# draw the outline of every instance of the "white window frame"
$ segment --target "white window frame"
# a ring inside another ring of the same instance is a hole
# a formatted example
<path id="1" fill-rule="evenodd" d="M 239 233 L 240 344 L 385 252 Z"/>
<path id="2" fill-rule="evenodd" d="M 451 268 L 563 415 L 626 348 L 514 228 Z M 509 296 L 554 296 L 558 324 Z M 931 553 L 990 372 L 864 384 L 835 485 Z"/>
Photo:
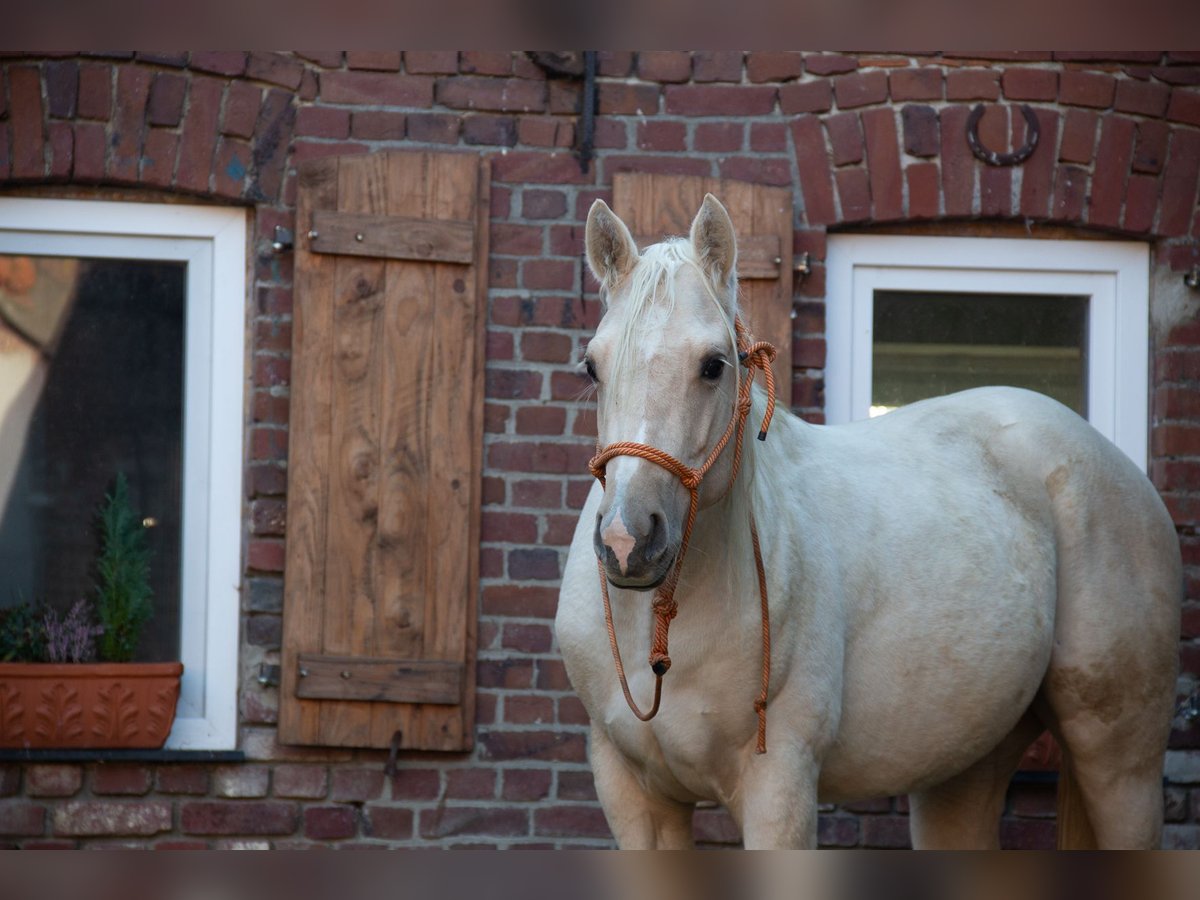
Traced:
<path id="1" fill-rule="evenodd" d="M 880 235 L 830 235 L 827 252 L 827 321 L 826 419 L 831 425 L 867 418 L 872 395 L 873 299 L 877 290 L 1071 295 L 1087 297 L 1087 419 L 1146 472 L 1148 462 L 1149 308 L 1149 247 L 1138 242 Z"/>
<path id="2" fill-rule="evenodd" d="M 176 719 L 165 746 L 177 750 L 228 750 L 236 747 L 245 357 L 246 215 L 241 209 L 186 205 L 0 197 L 0 253 L 57 256 L 160 260 L 186 263 L 186 299 L 180 643 L 184 671 Z"/>

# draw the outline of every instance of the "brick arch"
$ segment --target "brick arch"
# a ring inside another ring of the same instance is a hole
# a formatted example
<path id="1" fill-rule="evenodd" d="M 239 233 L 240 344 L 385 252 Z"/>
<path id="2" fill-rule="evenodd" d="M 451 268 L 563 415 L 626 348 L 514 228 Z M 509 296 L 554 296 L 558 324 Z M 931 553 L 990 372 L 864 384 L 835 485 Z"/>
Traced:
<path id="1" fill-rule="evenodd" d="M 249 54 L 240 51 L 181 54 L 125 54 L 113 59 L 42 59 L 13 62 L 0 71 L 0 120 L 7 119 L 7 127 L 0 127 L 0 181 L 11 183 L 62 183 L 151 188 L 210 198 L 269 205 L 283 203 L 286 167 L 296 116 L 296 99 L 315 93 L 315 77 L 307 61 L 282 54 Z"/>
<path id="2" fill-rule="evenodd" d="M 1027 220 L 1086 227 L 1133 237 L 1181 242 L 1181 256 L 1193 255 L 1200 231 L 1195 202 L 1200 148 L 1200 108 L 1187 105 L 1192 95 L 1176 94 L 1183 102 L 1167 104 L 1167 91 L 1155 92 L 1156 85 L 1122 81 L 1133 86 L 1123 91 L 1110 76 L 1069 91 L 1069 77 L 1088 73 L 1062 72 L 1061 95 L 1077 102 L 1038 103 L 1030 88 L 1008 88 L 1010 74 L 1045 71 L 1022 69 L 991 76 L 990 85 L 1006 84 L 1005 95 L 948 104 L 935 102 L 942 89 L 932 87 L 932 79 L 900 81 L 892 72 L 892 99 L 866 81 L 839 97 L 837 111 L 831 111 L 831 97 L 804 101 L 817 109 L 798 115 L 791 124 L 804 207 L 802 224 L 818 228 L 900 221 L 979 218 Z M 1023 164 L 1011 167 L 991 167 L 974 158 L 966 141 L 966 120 L 976 101 L 986 104 L 979 134 L 985 145 L 1000 152 L 1023 144 L 1026 126 L 1018 104 L 1030 102 L 1040 124 L 1040 139 L 1036 150 Z M 785 87 L 780 100 L 786 109 L 789 95 Z M 1114 110 L 1101 115 L 1101 103 Z"/>

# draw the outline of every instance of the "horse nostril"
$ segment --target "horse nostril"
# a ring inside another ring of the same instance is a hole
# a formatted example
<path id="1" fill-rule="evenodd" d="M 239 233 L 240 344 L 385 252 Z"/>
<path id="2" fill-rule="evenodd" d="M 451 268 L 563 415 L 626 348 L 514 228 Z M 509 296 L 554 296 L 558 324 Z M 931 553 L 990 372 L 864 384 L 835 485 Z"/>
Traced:
<path id="1" fill-rule="evenodd" d="M 667 545 L 667 538 L 666 529 L 661 517 L 656 513 L 651 513 L 650 518 L 650 525 L 645 543 L 644 557 L 651 562 L 657 561 L 665 552 Z"/>

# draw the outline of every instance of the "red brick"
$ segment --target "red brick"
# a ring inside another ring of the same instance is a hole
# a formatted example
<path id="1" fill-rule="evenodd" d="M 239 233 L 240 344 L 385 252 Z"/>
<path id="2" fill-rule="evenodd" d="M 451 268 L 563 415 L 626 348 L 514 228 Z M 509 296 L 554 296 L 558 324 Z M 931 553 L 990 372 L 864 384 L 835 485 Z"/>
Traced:
<path id="1" fill-rule="evenodd" d="M 94 837 L 99 836 L 146 836 L 172 830 L 172 808 L 170 803 L 159 801 L 122 802 L 118 801 L 74 801 L 56 806 L 53 811 L 53 831 L 56 836 Z"/>
<path id="2" fill-rule="evenodd" d="M 637 63 L 638 75 L 642 80 L 662 82 L 686 82 L 691 76 L 691 57 L 686 51 L 642 51 L 638 53 Z"/>
<path id="3" fill-rule="evenodd" d="M 251 802 L 231 800 L 227 801 L 191 801 L 182 805 L 180 811 L 180 832 L 190 835 L 289 835 L 297 829 L 297 807 L 292 803 L 273 801 Z"/>
<path id="4" fill-rule="evenodd" d="M 304 808 L 304 835 L 311 840 L 327 841 L 344 839 L 355 836 L 358 830 L 356 812 L 352 807 L 342 806 L 319 806 Z"/>
<path id="5" fill-rule="evenodd" d="M 578 263 L 573 260 L 538 259 L 522 262 L 522 285 L 528 290 L 570 290 L 574 285 Z"/>
<path id="6" fill-rule="evenodd" d="M 1000 840 L 1002 848 L 1019 848 L 1025 850 L 1046 850 L 1055 848 L 1057 830 L 1055 822 L 1051 821 L 1031 819 L 1002 819 L 1000 823 Z"/>
<path id="7" fill-rule="evenodd" d="M 545 547 L 535 549 L 515 549 L 508 552 L 507 561 L 509 576 L 516 581 L 537 580 L 554 580 L 560 577 L 559 556 L 557 551 Z"/>
<path id="8" fill-rule="evenodd" d="M 177 126 L 181 120 L 183 105 L 187 87 L 187 77 L 169 73 L 159 73 L 154 78 L 149 95 L 147 120 L 150 124 L 171 127 Z"/>
<path id="9" fill-rule="evenodd" d="M 806 70 L 811 74 L 824 76 L 852 72 L 859 66 L 856 58 L 849 56 L 834 54 L 824 54 L 822 55 L 810 55 L 805 57 Z"/>
<path id="10" fill-rule="evenodd" d="M 781 82 L 799 77 L 803 71 L 803 56 L 797 51 L 750 51 L 746 58 L 746 70 L 748 79 L 752 82 Z"/>
<path id="11" fill-rule="evenodd" d="M 496 771 L 490 769 L 474 768 L 474 769 L 447 770 L 447 775 L 445 796 L 450 799 L 488 800 L 494 798 L 496 790 Z"/>
<path id="12" fill-rule="evenodd" d="M 506 623 L 503 629 L 502 638 L 502 647 L 507 650 L 512 650 L 524 653 L 546 653 L 550 651 L 552 640 L 550 629 L 545 625 Z"/>
<path id="13" fill-rule="evenodd" d="M 156 788 L 160 793 L 169 794 L 183 794 L 202 795 L 207 793 L 209 789 L 209 773 L 204 767 L 196 765 L 169 765 L 157 767 L 155 771 L 156 779 Z"/>
<path id="14" fill-rule="evenodd" d="M 743 53 L 739 51 L 694 51 L 692 60 L 693 72 L 692 80 L 697 83 L 708 82 L 738 82 L 742 81 Z"/>
<path id="15" fill-rule="evenodd" d="M 78 96 L 79 78 L 79 66 L 74 60 L 50 61 L 44 68 L 44 77 L 47 103 L 50 116 L 54 118 L 70 118 L 74 116 Z M 4 101 L 0 101 L 0 118 L 4 113 Z"/>
<path id="16" fill-rule="evenodd" d="M 908 817 L 887 815 L 889 816 L 861 816 L 860 821 L 862 836 L 862 846 L 870 848 L 906 848 L 910 846 Z"/>
<path id="17" fill-rule="evenodd" d="M 21 768 L 19 764 L 0 764 L 0 797 L 9 797 L 17 795 L 20 791 L 21 773 Z"/>
<path id="18" fill-rule="evenodd" d="M 869 180 L 866 171 L 857 168 L 838 170 L 835 175 L 841 209 L 841 222 L 865 221 L 871 217 Z"/>
<path id="19" fill-rule="evenodd" d="M 440 788 L 440 777 L 438 771 L 430 769 L 409 769 L 401 767 L 397 773 L 392 779 L 392 796 L 394 800 L 416 801 L 421 800 L 434 800 L 439 796 Z"/>
<path id="20" fill-rule="evenodd" d="M 412 837 L 415 815 L 413 809 L 394 806 L 370 805 L 365 808 L 364 834 L 381 839 L 404 840 Z"/>
<path id="21" fill-rule="evenodd" d="M 522 480 L 514 482 L 512 487 L 513 499 L 513 505 L 517 507 L 531 507 L 541 509 L 557 509 L 561 507 L 562 501 L 562 485 L 560 481 L 542 480 Z"/>
<path id="22" fill-rule="evenodd" d="M 45 808 L 23 800 L 0 800 L 0 837 L 19 837 L 40 836 L 45 833 Z"/>
<path id="23" fill-rule="evenodd" d="M 931 100 L 942 100 L 944 79 L 943 70 L 935 67 L 923 67 L 921 68 L 904 68 L 889 73 L 889 91 L 892 101 Z"/>
<path id="24" fill-rule="evenodd" d="M 1055 113 L 1047 110 L 1034 110 L 1039 122 L 1040 139 L 1038 147 L 1023 167 L 1020 207 L 1020 214 L 1029 217 L 1045 217 L 1048 213 L 1052 190 L 1055 155 L 1052 149 L 1057 145 L 1059 116 Z M 1019 116 L 1013 118 L 1014 144 L 1020 146 L 1024 141 L 1024 118 Z"/>
<path id="25" fill-rule="evenodd" d="M 1143 82 L 1125 78 L 1117 83 L 1114 107 L 1117 111 L 1157 117 L 1161 116 L 1166 110 L 1170 89 L 1164 85 L 1152 82 Z"/>
<path id="26" fill-rule="evenodd" d="M 557 608 L 557 591 L 548 587 L 508 585 L 489 585 L 482 590 L 482 609 L 486 615 L 506 615 L 539 618 L 552 618 Z"/>
<path id="27" fill-rule="evenodd" d="M 598 85 L 597 98 L 597 110 L 600 115 L 654 115 L 658 112 L 659 86 L 647 85 L 603 82 Z"/>
<path id="28" fill-rule="evenodd" d="M 751 151 L 762 153 L 781 152 L 787 150 L 787 128 L 783 123 L 765 123 L 757 122 L 750 125 L 750 147 Z"/>
<path id="29" fill-rule="evenodd" d="M 770 114 L 775 108 L 776 88 L 768 86 L 689 85 L 675 85 L 665 88 L 665 109 L 668 114 L 702 116 L 749 116 Z"/>
<path id="30" fill-rule="evenodd" d="M 527 514 L 499 511 L 484 511 L 482 518 L 481 539 L 486 542 L 499 542 L 534 543 L 537 538 L 537 522 L 535 517 Z M 566 411 L 557 410 L 565 415 Z"/>
<path id="31" fill-rule="evenodd" d="M 1153 433 L 1153 454 L 1157 456 L 1195 456 L 1200 455 L 1200 427 L 1181 424 L 1173 424 L 1157 426 Z"/>
<path id="32" fill-rule="evenodd" d="M 995 100 L 999 98 L 999 77 L 997 71 L 985 69 L 965 69 L 948 72 L 946 76 L 946 99 L 951 101 L 974 100 Z"/>
<path id="33" fill-rule="evenodd" d="M 78 793 L 82 785 L 82 771 L 78 765 L 34 764 L 25 769 L 25 790 L 28 797 L 69 797 Z"/>
<path id="34" fill-rule="evenodd" d="M 512 73 L 513 63 L 511 51 L 463 51 L 460 56 L 460 72 L 471 74 L 504 76 Z"/>
<path id="35" fill-rule="evenodd" d="M 503 776 L 502 799 L 512 802 L 530 802 L 540 800 L 549 796 L 551 781 L 551 771 L 543 769 L 504 769 Z M 560 777 L 568 773 L 560 773 Z"/>
<path id="36" fill-rule="evenodd" d="M 295 133 L 299 136 L 307 136 L 341 139 L 349 138 L 350 130 L 350 114 L 349 110 L 325 107 L 303 107 L 298 110 L 295 126 Z"/>
<path id="37" fill-rule="evenodd" d="M 112 764 L 101 764 L 94 769 L 91 776 L 91 786 L 93 794 L 104 795 L 143 795 L 149 792 L 152 781 L 152 771 L 144 766 Z"/>
<path id="38" fill-rule="evenodd" d="M 521 689 L 528 689 L 532 686 L 533 672 L 533 664 L 529 659 L 509 658 L 504 659 L 481 660 L 476 663 L 476 677 L 477 685 L 482 688 L 496 688 L 508 690 Z"/>
<path id="39" fill-rule="evenodd" d="M 1101 132 L 1090 199 L 1090 207 L 1088 219 L 1090 224 L 1114 227 L 1118 226 L 1125 190 L 1125 182 L 1129 172 L 1134 133 L 1134 121 L 1125 117 L 1105 116 Z"/>
<path id="40" fill-rule="evenodd" d="M 346 51 L 346 63 L 348 68 L 357 69 L 394 72 L 399 71 L 401 63 L 401 56 L 400 51 L 351 51 Z"/>
<path id="41" fill-rule="evenodd" d="M 819 119 L 814 116 L 802 116 L 792 123 L 793 138 L 805 208 L 805 220 L 808 225 L 824 225 L 835 221 L 836 215 L 833 202 L 833 190 L 829 163 L 825 148 L 825 143 Z"/>
<path id="42" fill-rule="evenodd" d="M 108 158 L 108 172 L 110 176 L 121 180 L 133 181 L 136 177 L 141 149 L 144 123 L 152 73 L 148 69 L 124 67 L 118 71 L 117 98 L 113 127 L 116 137 Z"/>
<path id="43" fill-rule="evenodd" d="M 252 163 L 252 152 L 247 142 L 223 136 L 218 143 L 214 164 L 214 192 L 220 196 L 236 199 L 242 197 L 245 192 L 246 179 Z"/>
<path id="44" fill-rule="evenodd" d="M 420 814 L 419 827 L 421 836 L 427 839 L 466 835 L 520 836 L 528 834 L 528 815 L 524 810 L 482 807 L 439 807 L 422 810 Z"/>
<path id="45" fill-rule="evenodd" d="M 586 183 L 594 180 L 594 166 L 592 176 L 582 173 L 577 161 L 572 154 L 563 152 L 555 154 L 530 151 L 519 151 L 492 158 L 493 180 L 503 183 Z"/>
<path id="46" fill-rule="evenodd" d="M 868 168 L 873 216 L 875 221 L 884 221 L 899 218 L 903 213 L 903 184 L 901 176 L 898 140 L 893 110 L 891 106 L 881 109 L 865 111 L 862 115 L 866 138 Z"/>
<path id="47" fill-rule="evenodd" d="M 190 68 L 219 75 L 234 76 L 242 75 L 246 71 L 248 53 L 242 51 L 192 51 L 190 58 Z"/>
<path id="48" fill-rule="evenodd" d="M 480 734 L 480 758 L 486 760 L 507 760 L 528 759 L 574 762 L 583 762 L 586 755 L 586 743 L 584 734 L 553 731 L 522 731 L 516 732 L 492 731 Z"/>
<path id="49" fill-rule="evenodd" d="M 333 103 L 374 104 L 392 106 L 428 108 L 432 105 L 434 92 L 434 79 L 428 76 L 387 74 L 363 72 L 334 72 L 321 72 L 319 79 L 322 99 Z"/>
<path id="50" fill-rule="evenodd" d="M 207 192 L 217 135 L 217 121 L 220 108 L 222 88 L 219 82 L 206 78 L 194 78 L 191 83 L 189 108 L 183 125 L 177 177 L 176 182 L 180 188 L 201 192 Z"/>
<path id="51" fill-rule="evenodd" d="M 1005 98 L 1012 100 L 1054 100 L 1057 94 L 1058 82 L 1058 73 L 1051 70 L 1027 68 L 1009 68 L 1004 71 L 1001 80 Z"/>
<path id="52" fill-rule="evenodd" d="M 1091 162 L 1095 143 L 1096 127 L 1099 118 L 1098 114 L 1088 111 L 1071 109 L 1066 115 L 1059 157 L 1061 161 L 1074 162 L 1086 164 Z"/>
<path id="53" fill-rule="evenodd" d="M 942 192 L 944 200 L 945 214 L 949 216 L 971 215 L 974 190 L 975 160 L 964 138 L 968 108 L 961 106 L 944 107 L 940 114 L 941 126 Z"/>
<path id="54" fill-rule="evenodd" d="M 836 815 L 830 816 L 822 815 L 818 817 L 818 847 L 855 847 L 859 845 L 860 838 L 859 827 L 859 819 L 852 816 Z"/>
<path id="55" fill-rule="evenodd" d="M 457 143 L 462 122 L 459 116 L 444 114 L 409 114 L 407 118 L 407 137 L 412 141 L 431 143 Z"/>
<path id="56" fill-rule="evenodd" d="M 1172 92 L 1170 102 L 1166 112 L 1167 119 L 1195 126 L 1200 126 L 1200 90 L 1192 91 L 1177 87 Z"/>
<path id="57" fill-rule="evenodd" d="M 518 79 L 502 79 L 462 76 L 437 79 L 436 98 L 440 104 L 457 109 L 474 109 L 498 111 L 540 111 L 546 108 L 546 88 L 545 83 Z"/>
<path id="58" fill-rule="evenodd" d="M 779 88 L 780 107 L 783 114 L 792 115 L 802 113 L 814 113 L 827 111 L 832 107 L 833 94 L 830 81 L 825 79 L 786 85 Z"/>
<path id="59" fill-rule="evenodd" d="M 458 69 L 458 51 L 404 51 L 404 58 L 405 70 L 411 74 L 454 74 Z"/>
<path id="60" fill-rule="evenodd" d="M 719 161 L 719 177 L 730 179 L 762 184 L 782 186 L 790 186 L 792 181 L 790 162 L 784 157 L 767 158 L 759 156 L 750 157 L 732 157 Z"/>
<path id="61" fill-rule="evenodd" d="M 1179 128 L 1173 128 L 1165 171 L 1163 176 L 1162 203 L 1157 233 L 1166 236 L 1177 236 L 1186 234 L 1196 207 L 1197 187 L 1197 178 L 1200 173 L 1200 133 Z"/>
<path id="62" fill-rule="evenodd" d="M 1149 120 L 1139 120 L 1136 124 L 1136 137 L 1132 162 L 1132 171 L 1156 174 L 1160 172 L 1166 157 L 1170 128 L 1165 122 Z"/>
<path id="63" fill-rule="evenodd" d="M 69 177 L 73 167 L 74 145 L 74 132 L 71 124 L 66 122 L 51 122 L 48 129 L 48 145 L 50 152 L 50 165 L 49 174 L 51 178 L 60 179 L 65 179 Z"/>
<path id="64" fill-rule="evenodd" d="M 858 112 L 845 112 L 824 117 L 824 125 L 829 137 L 834 165 L 839 166 L 862 161 L 864 154 L 864 144 L 863 131 Z"/>
<path id="65" fill-rule="evenodd" d="M 29 66 L 15 66 L 9 70 L 9 88 L 11 96 L 10 118 L 12 129 L 12 175 L 18 178 L 28 178 L 41 177 L 45 170 L 45 136 L 43 128 L 43 112 L 40 75 L 37 68 Z"/>
<path id="66" fill-rule="evenodd" d="M 698 124 L 695 128 L 693 140 L 693 149 L 698 152 L 738 152 L 743 149 L 744 141 L 744 124 L 740 122 L 716 122 Z"/>
<path id="67" fill-rule="evenodd" d="M 557 797 L 561 800 L 586 801 L 595 801 L 597 797 L 592 773 L 588 771 L 581 772 L 559 771 Z"/>
<path id="68" fill-rule="evenodd" d="M 1076 222 L 1081 221 L 1088 188 L 1088 172 L 1076 166 L 1064 165 L 1058 168 L 1055 179 L 1055 188 L 1051 213 L 1052 218 L 1068 222 Z"/>
<path id="69" fill-rule="evenodd" d="M 536 810 L 534 814 L 534 832 L 539 835 L 563 837 L 587 837 L 609 839 L 611 835 L 602 809 L 598 806 L 575 806 L 557 805 Z"/>
<path id="70" fill-rule="evenodd" d="M 921 157 L 932 157 L 938 155 L 940 143 L 938 115 L 936 110 L 931 106 L 909 104 L 901 108 L 904 131 L 905 152 L 911 155 Z"/>
<path id="71" fill-rule="evenodd" d="M 335 768 L 332 772 L 330 799 L 336 802 L 353 802 L 358 803 L 376 799 L 381 796 L 385 781 L 384 774 L 381 768 Z"/>
<path id="72" fill-rule="evenodd" d="M 521 211 L 522 217 L 536 219 L 557 219 L 565 216 L 567 207 L 566 196 L 562 191 L 554 190 L 529 189 L 523 192 Z"/>
<path id="73" fill-rule="evenodd" d="M 255 51 L 249 57 L 246 67 L 246 78 L 263 81 L 294 91 L 299 86 L 305 67 L 293 58 L 280 53 Z"/>
<path id="74" fill-rule="evenodd" d="M 637 145 L 640 150 L 661 151 L 682 151 L 686 149 L 687 128 L 685 123 L 681 122 L 657 120 L 650 120 L 638 123 L 637 134 Z"/>
<path id="75" fill-rule="evenodd" d="M 1126 191 L 1124 219 L 1122 225 L 1125 230 L 1139 233 L 1148 231 L 1153 227 L 1154 217 L 1157 210 L 1158 190 L 1158 179 L 1152 176 L 1135 174 L 1130 176 Z"/>
<path id="76" fill-rule="evenodd" d="M 1067 104 L 1098 108 L 1105 108 L 1112 105 L 1116 88 L 1116 81 L 1112 76 L 1088 72 L 1066 70 L 1061 73 L 1059 85 L 1059 102 Z"/>
<path id="77" fill-rule="evenodd" d="M 247 557 L 247 564 L 249 568 L 261 571 L 283 572 L 284 568 L 284 544 L 280 541 L 260 539 L 250 541 Z"/>
<path id="78" fill-rule="evenodd" d="M 834 95 L 840 109 L 847 109 L 884 102 L 887 98 L 888 81 L 886 72 L 876 70 L 840 76 L 833 80 Z"/>
<path id="79" fill-rule="evenodd" d="M 518 140 L 516 120 L 512 117 L 479 114 L 465 116 L 463 122 L 463 142 L 469 145 L 515 146 Z"/>
<path id="80" fill-rule="evenodd" d="M 980 215 L 986 217 L 1007 217 L 1011 215 L 1012 193 L 1012 171 L 1008 168 L 997 168 L 988 166 L 981 169 L 979 173 L 980 185 Z"/>
<path id="81" fill-rule="evenodd" d="M 614 77 L 623 78 L 629 76 L 632 70 L 634 54 L 630 51 L 599 51 L 597 55 L 598 74 L 604 77 Z"/>
<path id="82" fill-rule="evenodd" d="M 258 116 L 262 98 L 262 88 L 242 82 L 235 82 L 229 85 L 221 127 L 221 133 L 247 138 L 253 135 Z"/>
<path id="83" fill-rule="evenodd" d="M 567 362 L 571 359 L 573 348 L 572 338 L 565 334 L 551 332 L 533 331 L 527 331 L 521 334 L 521 349 L 522 359 L 545 362 Z"/>
<path id="84" fill-rule="evenodd" d="M 113 68 L 108 65 L 84 64 L 79 68 L 79 84 L 77 102 L 77 115 L 81 118 L 107 120 L 111 114 Z"/>

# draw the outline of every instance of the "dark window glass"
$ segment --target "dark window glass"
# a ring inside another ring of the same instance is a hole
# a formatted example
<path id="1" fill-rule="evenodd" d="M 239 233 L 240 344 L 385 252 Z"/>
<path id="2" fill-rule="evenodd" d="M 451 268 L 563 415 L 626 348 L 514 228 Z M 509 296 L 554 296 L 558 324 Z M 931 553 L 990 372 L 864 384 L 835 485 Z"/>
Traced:
<path id="1" fill-rule="evenodd" d="M 95 516 L 118 472 L 126 474 L 135 511 L 146 519 L 155 616 L 145 631 L 137 658 L 144 660 L 178 659 L 182 483 L 182 422 L 184 379 L 185 264 L 147 261 L 0 256 L 0 557 L 0 606 L 26 599 L 66 610 L 80 597 L 93 597 L 94 567 L 98 544 Z"/>
<path id="2" fill-rule="evenodd" d="M 985 385 L 1009 385 L 1031 389 L 1051 396 L 1085 416 L 1086 412 L 1086 330 L 1087 298 L 1067 296 L 942 293 L 877 291 L 874 295 L 872 370 L 872 415 L 925 398 Z"/>

